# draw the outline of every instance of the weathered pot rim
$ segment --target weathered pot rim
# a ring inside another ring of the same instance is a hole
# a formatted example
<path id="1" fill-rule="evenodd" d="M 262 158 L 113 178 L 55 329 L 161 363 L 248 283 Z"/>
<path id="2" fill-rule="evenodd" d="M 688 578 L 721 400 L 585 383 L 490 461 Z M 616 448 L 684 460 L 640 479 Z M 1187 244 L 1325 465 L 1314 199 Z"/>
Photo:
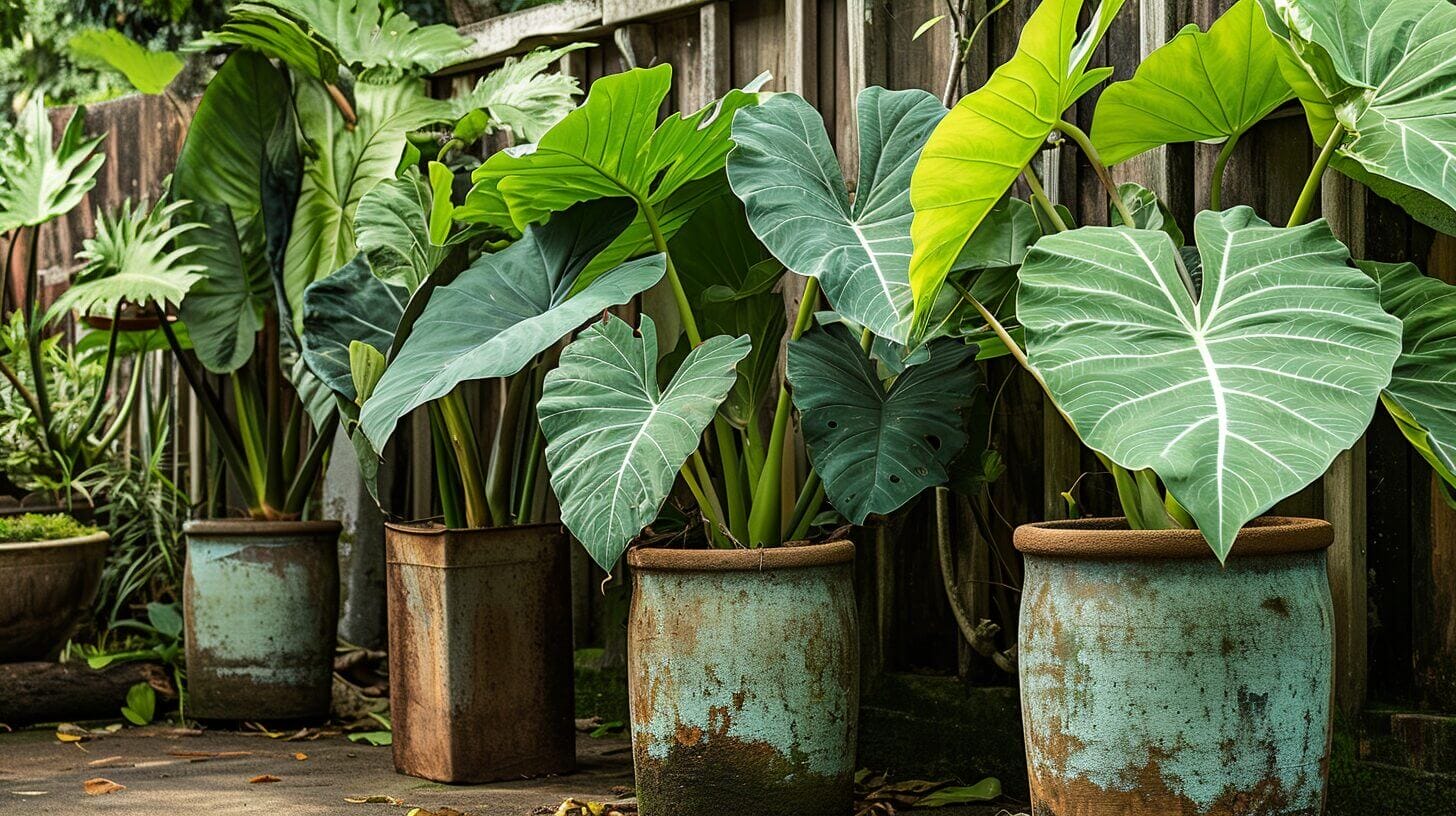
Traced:
<path id="1" fill-rule="evenodd" d="M 854 557 L 854 544 L 847 540 L 837 540 L 824 543 L 747 549 L 674 549 L 655 547 L 638 547 L 628 550 L 626 557 L 631 568 L 642 570 L 699 572 L 762 571 L 777 569 L 820 567 L 852 562 Z"/>
<path id="2" fill-rule="evenodd" d="M 1015 530 L 1013 540 L 1015 548 L 1022 553 L 1042 556 L 1099 559 L 1135 558 L 1203 558 L 1212 554 L 1202 532 L 1196 529 L 1152 530 L 1130 530 L 1124 517 L 1041 522 L 1022 525 Z M 1266 516 L 1252 521 L 1240 531 L 1230 552 L 1230 557 L 1284 554 L 1324 550 L 1333 542 L 1333 528 L 1327 521 L 1305 518 Z"/>
<path id="3" fill-rule="evenodd" d="M 450 528 L 437 521 L 431 520 L 422 520 L 418 521 L 385 521 L 386 529 L 409 534 L 422 536 L 443 535 L 450 533 L 466 535 L 472 534 L 517 531 L 552 528 L 559 529 L 563 527 L 561 522 L 545 522 L 487 527 L 459 528 Z"/>
<path id="4" fill-rule="evenodd" d="M 99 543 L 109 542 L 110 538 L 109 534 L 103 530 L 86 535 L 43 541 L 0 543 L 0 553 L 11 551 L 25 551 L 49 548 L 76 547 Z"/>
<path id="5" fill-rule="evenodd" d="M 194 520 L 184 523 L 183 534 L 213 537 L 228 537 L 249 538 L 269 536 L 318 536 L 332 534 L 336 535 L 342 531 L 342 524 L 335 520 L 262 520 L 237 518 L 239 519 L 214 519 Z"/>

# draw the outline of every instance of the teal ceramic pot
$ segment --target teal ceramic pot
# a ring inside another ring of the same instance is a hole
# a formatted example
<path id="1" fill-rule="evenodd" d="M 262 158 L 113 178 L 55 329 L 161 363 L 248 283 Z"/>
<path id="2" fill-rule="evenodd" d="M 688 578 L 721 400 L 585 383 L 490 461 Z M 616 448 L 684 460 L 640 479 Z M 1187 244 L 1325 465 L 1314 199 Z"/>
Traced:
<path id="1" fill-rule="evenodd" d="M 1333 664 L 1332 604 L 1324 555 L 1333 535 L 1326 521 L 1264 517 L 1240 532 L 1225 566 L 1218 563 L 1197 530 L 1128 531 L 1123 520 L 1100 519 L 1027 525 L 1016 530 L 1015 543 L 1026 559 L 1019 641 L 1020 679 L 1034 816 L 1318 816 L 1323 812 L 1330 746 Z"/>
<path id="2" fill-rule="evenodd" d="M 332 521 L 281 521 L 217 520 L 189 522 L 185 527 L 187 554 L 184 582 L 188 694 L 187 714 L 200 719 L 237 720 L 319 719 L 329 715 L 339 599 L 337 548 L 341 525 Z"/>
<path id="3" fill-rule="evenodd" d="M 848 816 L 852 811 L 858 701 L 858 638 L 852 577 L 853 545 L 845 541 L 828 544 L 748 550 L 677 550 L 642 548 L 627 553 L 633 576 L 628 655 L 632 740 L 641 816 L 700 816 L 711 813 L 763 816 Z"/>

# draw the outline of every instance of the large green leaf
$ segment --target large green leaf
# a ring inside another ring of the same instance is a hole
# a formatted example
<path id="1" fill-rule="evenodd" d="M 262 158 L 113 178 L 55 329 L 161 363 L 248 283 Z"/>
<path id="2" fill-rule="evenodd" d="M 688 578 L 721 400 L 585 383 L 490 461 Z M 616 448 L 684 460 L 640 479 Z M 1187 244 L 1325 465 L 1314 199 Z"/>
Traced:
<path id="1" fill-rule="evenodd" d="M 442 164 L 430 162 L 432 177 L 443 171 L 446 183 L 437 190 L 414 168 L 408 168 L 401 177 L 381 182 L 362 198 L 357 208 L 354 224 L 358 249 L 367 254 L 374 273 L 383 280 L 414 290 L 441 264 L 464 233 L 449 234 L 449 218 L 431 217 L 437 211 L 449 209 L 449 181 L 452 175 Z"/>
<path id="2" fill-rule="evenodd" d="M 569 52 L 594 46 L 590 43 L 576 43 L 555 49 L 538 48 L 518 58 L 508 57 L 501 66 L 480 79 L 470 93 L 450 99 L 451 116 L 456 122 L 452 135 L 469 144 L 501 127 L 509 128 L 519 141 L 535 142 L 575 107 L 573 97 L 581 93 L 577 78 L 565 73 L 543 73 Z"/>
<path id="3" fill-rule="evenodd" d="M 251 51 L 238 51 L 230 56 L 207 85 L 192 120 L 173 175 L 171 190 L 173 199 L 224 205 L 229 209 L 246 254 L 254 254 L 263 244 L 260 183 L 265 145 L 285 108 L 290 104 L 287 84 L 281 73 L 262 56 Z"/>
<path id="4" fill-rule="evenodd" d="M 656 329 L 650 317 L 643 315 L 638 338 L 627 324 L 614 316 L 592 326 L 564 350 L 558 367 L 547 374 L 537 414 L 547 443 L 546 458 L 553 489 L 561 504 L 561 519 L 602 568 L 611 570 L 630 541 L 656 517 L 676 478 L 735 381 L 735 366 L 749 353 L 749 337 L 712 336 L 690 352 L 665 390 L 660 387 L 655 371 L 658 358 Z"/>
<path id="5" fill-rule="evenodd" d="M 331 83 L 338 82 L 338 69 L 342 65 L 369 82 L 385 82 L 431 73 L 462 57 L 469 42 L 448 25 L 419 26 L 405 14 L 394 10 L 394 4 L 373 0 L 262 0 L 234 4 L 223 27 L 201 39 L 201 46 L 234 45 L 257 50 L 317 79 Z"/>
<path id="6" fill-rule="evenodd" d="M 194 256 L 201 268 L 201 279 L 190 288 L 182 302 L 179 315 L 188 326 L 198 359 L 208 370 L 217 373 L 229 373 L 241 367 L 254 354 L 256 333 L 262 328 L 262 312 L 272 301 L 274 291 L 263 264 L 245 262 L 239 242 L 237 229 L 226 205 L 218 203 L 203 204 L 195 202 L 186 209 L 188 219 L 204 224 L 204 228 L 186 234 L 182 239 L 197 250 Z"/>
<path id="7" fill-rule="evenodd" d="M 812 330 L 789 344 L 787 370 L 796 408 L 801 412 L 804 437 L 813 466 L 822 477 L 830 503 L 854 524 L 862 524 L 870 514 L 889 514 L 928 487 L 944 483 L 948 479 L 947 467 L 967 442 L 960 413 L 971 404 L 980 376 L 974 361 L 976 347 L 945 337 L 928 345 L 929 360 L 907 369 L 886 389 L 873 362 L 843 324 L 835 323 Z"/>
<path id="8" fill-rule="evenodd" d="M 1270 34 L 1256 0 L 1240 0 L 1216 20 L 1206 33 L 1190 24 L 1139 64 L 1133 79 L 1110 84 L 1098 99 L 1091 136 L 1104 161 L 1114 165 L 1160 145 L 1187 142 L 1219 143 L 1240 136 L 1294 94 L 1279 70 L 1279 47 Z"/>
<path id="9" fill-rule="evenodd" d="M 512 375 L 521 370 L 532 358 L 605 309 L 624 303 L 662 278 L 665 263 L 660 255 L 639 259 L 598 277 L 586 288 L 572 295 L 573 284 L 592 257 L 610 242 L 630 220 L 633 208 L 629 201 L 611 200 L 575 208 L 555 217 L 546 225 L 528 228 L 522 239 L 499 252 L 484 254 L 451 283 L 435 289 L 420 316 L 361 412 L 361 425 L 377 450 L 384 446 L 400 418 L 417 407 L 451 392 L 460 382 Z"/>
<path id="10" fill-rule="evenodd" d="M 1325 142 L 1337 121 L 1347 130 L 1331 165 L 1402 206 L 1415 217 L 1449 234 L 1456 234 L 1456 8 L 1446 0 L 1391 0 L 1375 3 L 1340 0 L 1259 0 L 1271 30 L 1283 45 L 1286 76 L 1303 102 L 1315 140 Z"/>
<path id="11" fill-rule="evenodd" d="M 1359 266 L 1379 283 L 1382 307 L 1402 321 L 1403 347 L 1383 399 L 1403 431 L 1449 484 L 1456 488 L 1456 416 L 1456 287 L 1423 274 L 1412 263 L 1392 264 L 1360 261 Z"/>
<path id="12" fill-rule="evenodd" d="M 128 199 L 113 215 L 99 214 L 94 235 L 84 240 L 84 248 L 76 257 L 85 263 L 72 285 L 55 301 L 50 314 L 61 315 L 73 310 L 83 314 L 112 315 L 125 301 L 138 306 L 166 307 L 179 305 L 187 291 L 200 279 L 203 269 L 195 255 L 197 247 L 179 239 L 204 225 L 175 217 L 188 203 L 159 201 L 154 207 L 135 206 Z"/>
<path id="13" fill-rule="evenodd" d="M 81 61 L 103 65 L 123 75 L 132 86 L 142 93 L 152 95 L 161 94 L 184 67 L 184 63 L 178 55 L 169 51 L 152 51 L 132 40 L 121 32 L 113 29 L 87 29 L 73 35 L 67 43 L 69 51 Z"/>
<path id="14" fill-rule="evenodd" d="M 22 113 L 17 127 L 0 135 L 0 234 L 22 226 L 37 226 L 68 213 L 95 184 L 95 176 L 106 157 L 95 150 L 103 137 L 85 138 L 84 133 L 85 109 L 79 106 L 72 115 L 59 143 L 53 146 L 53 129 L 43 102 L 43 94 L 36 94 Z"/>
<path id="15" fill-rule="evenodd" d="M 860 156 L 859 180 L 852 203 L 820 114 L 799 95 L 781 93 L 736 114 L 732 134 L 736 146 L 727 160 L 728 177 L 735 193 L 743 200 L 754 232 L 790 270 L 817 279 L 835 310 L 883 337 L 902 343 L 907 340 L 912 303 L 908 273 L 911 250 L 909 181 L 922 145 L 947 111 L 932 95 L 920 90 L 890 91 L 874 87 L 861 91 L 857 104 Z"/>
<path id="16" fill-rule="evenodd" d="M 757 92 L 732 90 L 722 99 L 690 115 L 674 114 L 657 126 L 658 113 L 671 85 L 672 69 L 667 64 L 603 77 L 593 83 L 585 103 L 562 119 L 535 143 L 495 153 L 473 173 L 474 187 L 456 215 L 457 219 L 522 229 L 576 203 L 603 197 L 629 197 L 652 208 L 664 240 L 672 236 L 671 224 L 661 214 L 691 182 L 711 177 L 721 170 L 732 144 L 728 135 L 735 111 L 757 103 Z M 650 232 L 645 213 L 641 213 L 617 242 L 638 249 Z M 593 272 L 605 270 L 631 255 L 613 250 L 593 267 Z M 676 225 L 681 226 L 692 213 L 679 198 Z M 700 204 L 711 198 L 710 194 L 692 202 Z"/>
<path id="17" fill-rule="evenodd" d="M 1087 69 L 1093 52 L 1125 0 L 1102 0 L 1080 38 L 1077 25 L 1084 0 L 1043 0 L 1023 28 L 1018 48 L 1012 58 L 996 69 L 985 85 L 962 99 L 938 125 L 927 142 L 911 179 L 911 198 L 915 213 L 911 230 L 914 246 L 909 272 L 915 317 L 912 335 L 923 335 L 946 277 L 965 244 L 1042 146 L 1070 105 L 1112 73 L 1110 68 Z"/>
<path id="18" fill-rule="evenodd" d="M 366 258 L 361 254 L 329 276 L 310 285 L 304 294 L 302 352 L 308 368 L 335 393 L 352 403 L 357 396 L 351 362 L 351 345 L 356 342 L 368 344 L 384 356 L 389 351 L 409 296 L 408 289 L 386 283 L 374 274 Z"/>
<path id="19" fill-rule="evenodd" d="M 737 368 L 739 378 L 723 403 L 723 415 L 740 428 L 759 420 L 759 411 L 772 384 L 786 322 L 783 296 L 774 289 L 784 270 L 748 228 L 742 203 L 726 188 L 718 198 L 702 206 L 670 242 L 669 249 L 676 261 L 676 268 L 703 335 L 748 335 L 753 348 Z"/>
<path id="20" fill-rule="evenodd" d="M 1018 315 L 1025 328 L 1029 359 L 1087 444 L 1131 471 L 1151 468 L 1192 516 L 1219 559 L 1226 557 L 1241 525 L 1314 480 L 1365 431 L 1400 348 L 1400 322 L 1382 312 L 1374 282 L 1347 264 L 1348 253 L 1323 220 L 1292 229 L 1273 228 L 1244 206 L 1225 211 L 1199 213 L 1194 227 L 1203 267 L 1202 297 L 1194 299 L 1176 248 L 1164 233 L 1137 229 L 1088 227 L 1042 238 L 1022 265 Z"/>
<path id="21" fill-rule="evenodd" d="M 410 131 L 440 118 L 441 111 L 426 98 L 418 84 L 410 81 L 388 85 L 360 84 L 356 89 L 358 123 L 349 129 L 320 82 L 302 79 L 295 84 L 300 128 L 318 153 L 305 162 L 303 180 L 287 249 L 284 271 L 285 289 L 295 321 L 300 321 L 303 289 L 347 263 L 356 253 L 355 216 L 362 199 L 380 183 L 394 179 Z"/>

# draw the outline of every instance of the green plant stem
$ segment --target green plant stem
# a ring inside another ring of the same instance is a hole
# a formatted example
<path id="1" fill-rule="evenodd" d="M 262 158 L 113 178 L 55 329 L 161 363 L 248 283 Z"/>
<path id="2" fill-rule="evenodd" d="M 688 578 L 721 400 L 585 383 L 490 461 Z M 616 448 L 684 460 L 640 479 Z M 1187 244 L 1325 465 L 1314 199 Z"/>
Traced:
<path id="1" fill-rule="evenodd" d="M 97 445 L 97 449 L 103 451 L 107 450 L 120 434 L 124 428 L 137 402 L 141 383 L 143 379 L 142 375 L 144 356 L 138 356 L 130 377 L 126 395 L 112 422 L 111 426 L 102 436 Z"/>
<path id="2" fill-rule="evenodd" d="M 1088 160 L 1105 190 L 1111 203 L 1118 213 L 1124 225 L 1134 226 L 1133 217 L 1122 200 L 1118 187 L 1087 134 L 1072 123 L 1062 120 L 1057 123 L 1057 129 L 1075 142 Z"/>
<path id="3" fill-rule="evenodd" d="M 764 444 L 756 417 L 752 417 L 742 432 L 744 457 L 747 468 L 748 483 L 755 486 L 761 477 L 764 461 Z"/>
<path id="4" fill-rule="evenodd" d="M 494 438 L 485 481 L 486 499 L 492 516 L 498 524 L 509 524 L 512 470 L 515 463 L 514 450 L 517 442 L 526 389 L 533 376 L 527 371 L 505 379 L 503 383 L 504 396 Z"/>
<path id="5" fill-rule="evenodd" d="M 1336 123 L 1315 162 L 1286 225 L 1288 228 L 1302 225 L 1307 218 L 1315 200 L 1318 196 L 1323 175 L 1337 149 L 1342 142 L 1346 132 L 1342 124 Z"/>
<path id="6" fill-rule="evenodd" d="M 1030 163 L 1023 168 L 1023 177 L 1031 192 L 1032 199 L 1043 212 L 1057 231 L 1067 231 L 1068 227 L 1056 210 L 1046 193 L 1038 177 Z"/>
<path id="7" fill-rule="evenodd" d="M 518 525 L 541 521 L 531 517 L 534 503 L 536 479 L 544 453 L 544 436 L 538 423 L 534 423 L 525 458 L 526 466 L 520 481 L 520 491 L 515 521 Z"/>
<path id="8" fill-rule="evenodd" d="M 102 380 L 91 406 L 82 424 L 78 427 L 74 438 L 68 441 L 68 456 L 78 454 L 86 439 L 100 418 L 107 401 L 107 392 L 114 369 L 120 333 L 115 326 L 120 317 L 121 308 L 119 304 L 114 311 L 106 355 L 104 359 Z"/>
<path id="9" fill-rule="evenodd" d="M 825 496 L 822 479 L 816 471 L 811 470 L 794 508 L 786 539 L 790 541 L 804 539 Z"/>
<path id="10" fill-rule="evenodd" d="M 288 518 L 296 518 L 300 516 L 312 492 L 319 472 L 331 447 L 339 422 L 338 412 L 333 410 L 317 432 L 285 496 L 283 511 Z"/>
<path id="11" fill-rule="evenodd" d="M 460 494 L 459 473 L 444 425 L 444 421 L 438 405 L 433 401 L 428 403 L 429 421 L 433 454 L 433 460 L 445 526 L 452 529 L 460 529 L 466 526 L 465 520 L 460 507 L 462 500 Z"/>
<path id="12" fill-rule="evenodd" d="M 278 365 L 281 329 L 277 312 L 270 312 L 265 320 L 264 336 L 265 346 L 263 359 L 266 364 L 263 371 L 265 406 L 263 432 L 265 441 L 264 454 L 265 479 L 262 485 L 266 512 L 270 513 L 287 505 L 283 460 L 285 419 L 284 415 L 282 374 Z"/>
<path id="13" fill-rule="evenodd" d="M 16 373 L 3 358 L 0 358 L 0 375 L 4 376 L 22 397 L 33 413 L 39 416 L 40 410 L 34 394 L 25 386 Z M 44 445 L 44 438 L 40 440 Z"/>
<path id="14" fill-rule="evenodd" d="M 465 508 L 466 523 L 470 528 L 493 527 L 493 516 L 488 502 L 484 476 L 481 466 L 477 441 L 462 395 L 457 390 L 438 399 L 445 429 L 458 463 Z"/>
<path id="15" fill-rule="evenodd" d="M 1224 173 L 1228 162 L 1238 143 L 1242 134 L 1236 133 L 1225 141 L 1215 161 L 1210 180 L 1210 209 L 1216 211 L 1222 210 L 1221 203 Z"/>
<path id="16" fill-rule="evenodd" d="M 436 160 L 443 162 L 448 153 L 454 149 L 464 148 L 465 144 L 461 139 L 452 137 L 443 144 L 437 153 Z"/>
<path id="17" fill-rule="evenodd" d="M 756 547 L 780 544 L 782 537 L 782 470 L 786 447 L 789 443 L 788 428 L 792 411 L 791 397 L 786 379 L 781 383 L 769 440 L 760 477 L 754 490 L 749 521 L 750 546 Z M 807 281 L 790 335 L 790 341 L 796 340 L 809 328 L 819 297 L 820 288 L 817 278 L 809 277 Z"/>
<path id="18" fill-rule="evenodd" d="M 47 451 L 59 452 L 62 448 L 54 428 L 46 376 L 41 357 L 41 328 L 39 319 L 38 246 L 39 226 L 32 226 L 29 232 L 27 246 L 24 313 L 26 324 L 27 348 L 33 382 L 32 386 L 39 419 L 44 434 Z"/>
<path id="19" fill-rule="evenodd" d="M 266 458 L 262 433 L 258 423 L 259 408 L 257 404 L 257 395 L 245 385 L 244 377 L 236 371 L 231 377 L 235 413 L 241 436 L 247 479 L 256 498 L 256 503 L 250 505 L 250 510 L 260 511 L 269 501 L 264 491 L 267 481 L 266 474 L 262 468 Z"/>

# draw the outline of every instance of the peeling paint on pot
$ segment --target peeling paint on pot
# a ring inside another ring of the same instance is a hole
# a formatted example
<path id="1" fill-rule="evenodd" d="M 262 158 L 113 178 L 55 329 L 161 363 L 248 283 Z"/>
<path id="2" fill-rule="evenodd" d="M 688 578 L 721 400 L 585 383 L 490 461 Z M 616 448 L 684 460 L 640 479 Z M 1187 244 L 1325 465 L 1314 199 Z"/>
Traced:
<path id="1" fill-rule="evenodd" d="M 575 737 L 569 541 L 560 523 L 456 531 L 437 525 L 387 525 L 386 536 L 393 755 L 397 771 L 441 782 L 473 783 L 565 773 L 575 768 Z"/>
<path id="2" fill-rule="evenodd" d="M 323 718 L 330 710 L 339 595 L 337 542 L 341 527 L 337 522 L 257 522 L 245 520 L 193 521 L 186 526 L 187 555 L 184 579 L 184 609 L 187 635 L 188 715 L 201 719 L 260 720 Z"/>
<path id="3" fill-rule="evenodd" d="M 1318 816 L 1323 810 L 1330 741 L 1333 659 L 1332 609 L 1324 551 L 1331 533 L 1325 522 L 1291 521 L 1300 531 L 1281 529 L 1282 520 L 1269 520 L 1251 536 L 1241 535 L 1225 567 L 1210 555 L 1197 531 L 1117 531 L 1105 520 L 1030 526 L 1017 531 L 1017 546 L 1027 554 L 1020 636 L 1021 685 L 1034 816 Z"/>
<path id="4" fill-rule="evenodd" d="M 634 583 L 628 653 L 632 739 L 642 816 L 698 816 L 705 813 L 751 813 L 757 816 L 845 816 L 851 812 L 858 703 L 858 639 L 852 578 L 853 546 L 846 541 L 814 546 L 732 551 L 637 549 L 628 553 Z"/>

